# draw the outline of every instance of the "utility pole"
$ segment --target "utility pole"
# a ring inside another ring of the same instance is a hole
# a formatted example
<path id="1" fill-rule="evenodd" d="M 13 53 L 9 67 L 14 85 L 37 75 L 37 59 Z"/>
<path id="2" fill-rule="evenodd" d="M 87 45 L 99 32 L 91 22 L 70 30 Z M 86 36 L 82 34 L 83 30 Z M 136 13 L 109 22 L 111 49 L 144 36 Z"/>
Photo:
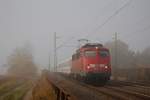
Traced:
<path id="1" fill-rule="evenodd" d="M 56 43 L 57 35 L 56 37 L 56 32 L 54 32 L 54 70 L 56 73 L 57 69 L 57 56 Z"/>
<path id="2" fill-rule="evenodd" d="M 51 60 L 50 56 L 51 58 L 51 54 L 49 50 L 49 66 L 48 69 L 50 72 L 51 68 L 51 61 L 50 60 Z"/>
<path id="3" fill-rule="evenodd" d="M 118 55 L 117 52 L 118 52 L 117 49 L 118 51 L 117 47 L 118 35 L 118 33 L 115 33 L 115 67 L 117 68 L 118 67 L 118 63 L 117 58 L 118 60 Z"/>

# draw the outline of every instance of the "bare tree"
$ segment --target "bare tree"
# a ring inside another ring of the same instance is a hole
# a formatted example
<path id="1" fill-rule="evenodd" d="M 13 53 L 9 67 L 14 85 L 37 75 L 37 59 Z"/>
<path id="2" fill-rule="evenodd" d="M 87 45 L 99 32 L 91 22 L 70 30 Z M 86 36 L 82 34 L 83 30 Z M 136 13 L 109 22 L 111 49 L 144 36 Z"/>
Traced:
<path id="1" fill-rule="evenodd" d="M 140 67 L 150 67 L 150 47 L 148 47 L 144 49 L 141 53 L 137 53 L 136 56 L 137 61 L 138 59 L 138 63 Z"/>
<path id="2" fill-rule="evenodd" d="M 9 66 L 8 70 L 8 74 L 10 75 L 19 76 L 28 77 L 32 77 L 37 75 L 37 68 L 33 60 L 33 57 L 31 53 L 31 49 L 27 46 L 26 46 L 22 48 L 17 48 L 13 53 L 13 54 L 9 56 L 8 61 L 8 66 Z"/>
<path id="3" fill-rule="evenodd" d="M 134 53 L 135 55 L 134 51 L 131 51 L 126 43 L 120 40 L 117 40 L 117 46 L 115 46 L 115 42 L 114 41 L 110 42 L 108 42 L 104 45 L 109 48 L 111 53 L 112 63 L 113 68 L 117 68 L 115 67 L 120 68 L 126 68 L 133 67 L 134 57 Z M 117 67 L 115 64 L 115 60 L 117 60 Z M 116 58 L 118 59 L 115 59 L 115 57 L 116 55 L 117 57 Z M 114 51 L 117 50 L 117 52 Z M 115 54 L 116 53 L 118 54 Z"/>

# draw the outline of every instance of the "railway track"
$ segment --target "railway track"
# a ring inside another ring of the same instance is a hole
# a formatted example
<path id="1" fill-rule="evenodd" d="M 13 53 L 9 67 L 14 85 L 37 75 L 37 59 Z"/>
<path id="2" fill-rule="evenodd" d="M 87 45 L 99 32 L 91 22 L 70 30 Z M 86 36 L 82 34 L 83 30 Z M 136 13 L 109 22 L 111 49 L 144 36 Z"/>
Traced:
<path id="1" fill-rule="evenodd" d="M 107 84 L 110 86 L 115 87 L 119 87 L 120 85 L 120 87 L 125 89 L 126 90 L 140 93 L 146 95 L 150 95 L 150 86 L 144 83 L 134 82 L 130 82 L 120 81 L 116 81 L 112 80 Z"/>
<path id="2" fill-rule="evenodd" d="M 108 84 L 112 84 L 123 85 L 133 85 L 144 86 L 142 87 L 146 86 L 144 87 L 150 87 L 150 82 L 138 81 L 133 82 L 131 81 L 124 81 L 114 80 L 109 81 L 112 82 Z"/>
<path id="3" fill-rule="evenodd" d="M 109 97 L 109 99 L 118 100 L 150 100 L 150 95 L 142 93 L 141 93 L 138 91 L 132 91 L 127 89 L 123 87 L 118 86 L 116 87 L 107 85 L 102 87 L 100 87 L 89 85 L 83 83 L 79 83 L 83 86 L 86 87 L 95 92 L 95 94 L 99 95 L 99 93 L 101 94 L 105 94 L 103 95 L 107 96 L 107 100 Z M 130 88 L 132 88 L 131 86 Z"/>
<path id="4" fill-rule="evenodd" d="M 125 88 L 113 87 L 107 86 L 106 88 L 110 89 L 119 93 L 120 93 L 124 94 L 128 96 L 128 99 L 131 99 L 129 100 L 134 99 L 139 100 L 137 99 L 142 100 L 140 99 L 145 100 L 150 100 L 150 96 L 148 95 L 146 95 L 142 93 L 135 91 L 126 90 Z"/>
<path id="5" fill-rule="evenodd" d="M 143 86 L 138 84 L 126 82 L 122 83 L 122 82 L 113 81 L 107 82 L 109 83 L 104 86 L 95 86 L 87 84 L 84 83 L 73 79 L 68 77 L 69 76 L 61 75 L 53 75 L 52 78 L 47 79 L 50 81 L 54 80 L 52 81 L 53 85 L 58 84 L 55 87 L 60 90 L 65 91 L 66 95 L 69 95 L 70 99 L 66 99 L 69 100 L 150 100 L 150 90 L 149 92 L 150 87 L 148 86 Z M 73 97 L 73 99 L 70 98 Z"/>

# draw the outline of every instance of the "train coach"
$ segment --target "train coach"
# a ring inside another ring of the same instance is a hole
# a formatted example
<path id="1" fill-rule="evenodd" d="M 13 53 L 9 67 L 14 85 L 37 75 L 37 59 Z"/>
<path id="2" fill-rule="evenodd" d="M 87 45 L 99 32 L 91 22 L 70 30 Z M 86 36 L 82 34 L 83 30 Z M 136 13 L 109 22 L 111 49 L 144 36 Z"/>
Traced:
<path id="1" fill-rule="evenodd" d="M 72 64 L 72 63 L 71 59 L 68 59 L 64 61 L 59 64 L 58 65 L 57 73 L 58 72 L 66 74 L 70 74 L 71 73 L 71 69 L 70 71 Z"/>

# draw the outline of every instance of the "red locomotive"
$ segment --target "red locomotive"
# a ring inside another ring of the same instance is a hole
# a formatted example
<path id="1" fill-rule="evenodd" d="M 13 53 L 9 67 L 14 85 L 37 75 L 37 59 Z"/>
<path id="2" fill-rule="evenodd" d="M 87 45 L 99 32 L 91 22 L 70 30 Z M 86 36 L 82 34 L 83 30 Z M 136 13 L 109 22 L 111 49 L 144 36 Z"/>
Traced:
<path id="1" fill-rule="evenodd" d="M 72 55 L 72 62 L 71 69 L 71 73 L 74 77 L 79 78 L 83 80 L 93 82 L 93 81 L 96 82 L 106 82 L 110 79 L 111 73 L 111 68 L 110 57 L 109 50 L 106 48 L 102 46 L 104 45 L 95 43 L 91 44 L 93 43 L 88 43 L 84 45 L 76 51 L 76 53 Z"/>

